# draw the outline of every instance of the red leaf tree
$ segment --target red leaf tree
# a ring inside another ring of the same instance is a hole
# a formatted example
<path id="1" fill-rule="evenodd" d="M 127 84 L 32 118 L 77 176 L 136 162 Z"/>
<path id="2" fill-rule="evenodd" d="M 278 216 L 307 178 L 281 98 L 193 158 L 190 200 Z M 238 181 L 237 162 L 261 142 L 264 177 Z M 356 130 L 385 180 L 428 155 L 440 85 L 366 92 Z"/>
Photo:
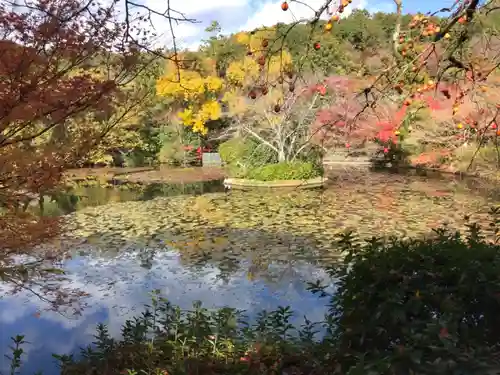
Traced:
<path id="1" fill-rule="evenodd" d="M 64 169 L 86 154 L 123 116 L 116 116 L 116 111 L 123 108 L 125 102 L 130 103 L 130 84 L 152 59 L 136 49 L 137 40 L 145 40 L 140 34 L 133 43 L 124 37 L 127 26 L 118 20 L 114 3 L 106 7 L 96 2 L 83 2 L 75 0 L 34 0 L 25 2 L 20 6 L 7 7 L 5 3 L 0 4 L 0 205 L 4 213 L 0 217 L 0 249 L 12 249 L 27 245 L 58 231 L 57 227 L 47 219 L 35 220 L 28 214 L 19 214 L 19 207 L 34 196 L 41 195 L 59 185 Z M 67 136 L 71 129 L 70 123 L 77 121 L 83 124 L 90 119 L 98 120 L 103 126 L 79 128 L 79 139 Z M 137 92 L 136 100 L 141 100 L 145 97 Z"/>
<path id="2" fill-rule="evenodd" d="M 395 107 L 386 103 L 381 103 L 375 108 L 367 106 L 363 91 L 359 89 L 363 83 L 346 77 L 330 77 L 323 83 L 328 89 L 330 97 L 327 103 L 316 112 L 316 118 L 312 125 L 313 141 L 327 149 L 336 147 L 345 148 L 361 148 L 371 142 L 378 140 L 384 143 L 396 142 L 395 130 L 399 127 L 406 114 L 406 105 L 394 114 Z"/>

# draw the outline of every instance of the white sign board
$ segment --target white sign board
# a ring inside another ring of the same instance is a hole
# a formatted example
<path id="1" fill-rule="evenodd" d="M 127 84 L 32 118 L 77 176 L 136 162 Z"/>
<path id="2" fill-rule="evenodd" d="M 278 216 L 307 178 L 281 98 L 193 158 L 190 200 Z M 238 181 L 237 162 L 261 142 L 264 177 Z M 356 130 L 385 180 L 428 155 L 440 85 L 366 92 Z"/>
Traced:
<path id="1" fill-rule="evenodd" d="M 203 153 L 202 156 L 202 164 L 203 166 L 207 166 L 220 167 L 222 164 L 221 158 L 219 153 Z"/>

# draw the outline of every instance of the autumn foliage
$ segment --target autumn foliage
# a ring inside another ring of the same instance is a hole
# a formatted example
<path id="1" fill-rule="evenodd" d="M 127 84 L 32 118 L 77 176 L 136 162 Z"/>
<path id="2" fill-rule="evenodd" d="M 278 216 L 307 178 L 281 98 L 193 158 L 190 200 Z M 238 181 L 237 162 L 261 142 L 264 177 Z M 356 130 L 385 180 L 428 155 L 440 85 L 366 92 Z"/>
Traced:
<path id="1" fill-rule="evenodd" d="M 223 70 L 217 67 L 216 61 L 206 56 L 195 56 L 179 53 L 174 60 L 167 61 L 164 75 L 157 82 L 157 94 L 171 103 L 177 110 L 175 118 L 196 133 L 204 135 L 208 133 L 210 122 L 215 121 L 227 116 L 238 115 L 245 111 L 246 107 L 252 105 L 252 100 L 262 96 L 266 96 L 273 91 L 276 95 L 285 83 L 293 84 L 291 77 L 291 57 L 289 53 L 275 45 L 273 41 L 276 37 L 276 30 L 272 28 L 264 28 L 252 33 L 241 32 L 233 36 L 234 44 L 245 47 L 246 53 L 241 58 L 228 61 L 226 66 Z M 179 67 L 175 60 L 192 61 L 189 65 Z"/>
<path id="2" fill-rule="evenodd" d="M 451 155 L 471 147 L 490 147 L 497 144 L 500 98 L 499 60 L 495 48 L 500 46 L 494 5 L 473 0 L 454 2 L 448 17 L 417 14 L 402 23 L 401 2 L 396 0 L 395 24 L 382 32 L 390 35 L 392 56 L 384 56 L 376 74 L 367 74 L 366 59 L 375 48 L 371 39 L 372 29 L 360 23 L 355 30 L 343 29 L 345 12 L 351 5 L 351 0 L 327 1 L 307 20 L 237 33 L 226 38 L 236 52 L 232 54 L 223 48 L 224 40 L 215 39 L 212 48 L 193 53 L 179 50 L 143 53 L 147 40 L 140 37 L 131 38 L 131 24 L 117 21 L 116 2 L 108 5 L 67 0 L 33 0 L 15 8 L 0 5 L 0 202 L 3 212 L 1 219 L 10 221 L 0 226 L 9 238 L 18 239 L 9 216 L 24 210 L 28 201 L 58 188 L 65 169 L 92 155 L 97 158 L 103 155 L 101 145 L 132 148 L 140 142 L 134 134 L 124 132 L 141 114 L 140 102 L 149 94 L 139 78 L 152 55 L 166 57 L 163 76 L 154 78 L 156 93 L 173 115 L 168 120 L 175 120 L 200 137 L 207 137 L 213 126 L 227 119 L 227 137 L 243 135 L 254 139 L 277 154 L 279 161 L 293 159 L 304 150 L 317 146 L 324 150 L 361 148 L 373 143 L 386 154 L 395 146 L 411 148 L 414 155 Z M 340 36 L 351 43 L 351 49 L 359 55 L 363 68 L 356 72 L 356 78 L 331 74 L 346 58 L 339 55 Z M 280 4 L 282 11 L 293 12 L 297 2 L 290 1 Z M 295 42 L 288 40 L 299 23 L 306 38 L 296 34 Z M 306 66 L 322 66 L 329 75 L 306 70 Z M 353 17 L 358 20 L 371 18 L 358 11 Z M 31 222 L 29 215 L 23 215 L 27 223 Z"/>
<path id="3" fill-rule="evenodd" d="M 144 63 L 135 47 L 123 38 L 124 25 L 117 21 L 113 5 L 103 6 L 96 3 L 88 4 L 73 0 L 35 0 L 13 9 L 4 4 L 0 5 L 0 203 L 3 213 L 0 217 L 1 247 L 9 248 L 30 243 L 24 240 L 57 231 L 56 225 L 49 230 L 27 214 L 14 214 L 25 209 L 27 202 L 50 191 L 59 185 L 64 169 L 86 155 L 117 122 L 109 122 L 124 97 L 123 89 L 137 75 Z M 101 122 L 102 126 L 82 128 L 90 119 Z M 16 227 L 15 220 L 20 220 L 20 226 Z M 74 123 L 80 124 L 76 133 Z M 19 228 L 26 234 L 21 236 Z"/>

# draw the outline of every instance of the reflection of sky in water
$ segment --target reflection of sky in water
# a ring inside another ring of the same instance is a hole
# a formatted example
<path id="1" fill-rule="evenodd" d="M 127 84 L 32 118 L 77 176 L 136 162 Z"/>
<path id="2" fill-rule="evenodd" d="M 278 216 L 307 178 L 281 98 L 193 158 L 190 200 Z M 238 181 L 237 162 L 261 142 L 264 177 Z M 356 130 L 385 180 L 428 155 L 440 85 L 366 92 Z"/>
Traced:
<path id="1" fill-rule="evenodd" d="M 6 295 L 0 301 L 0 346 L 2 356 L 8 352 L 9 338 L 22 333 L 30 344 L 25 347 L 23 374 L 32 374 L 38 370 L 44 370 L 45 375 L 56 373 L 51 354 L 75 352 L 81 347 L 92 342 L 96 324 L 100 322 L 108 323 L 111 335 L 119 336 L 122 322 L 142 311 L 143 304 L 150 302 L 148 292 L 156 288 L 172 302 L 185 308 L 190 306 L 194 300 L 201 300 L 206 307 L 220 307 L 228 305 L 232 307 L 246 310 L 250 317 L 263 309 L 270 310 L 279 306 L 290 305 L 300 318 L 305 314 L 312 320 L 321 320 L 325 311 L 324 302 L 319 300 L 305 289 L 304 280 L 327 279 L 325 272 L 305 262 L 298 261 L 291 263 L 272 263 L 267 267 L 265 280 L 258 276 L 252 281 L 247 278 L 249 264 L 243 261 L 241 266 L 226 277 L 221 277 L 221 270 L 215 265 L 206 264 L 189 269 L 182 265 L 179 254 L 172 251 L 157 251 L 151 261 L 151 268 L 141 267 L 139 251 L 131 252 L 127 251 L 119 254 L 116 258 L 106 259 L 94 256 L 78 257 L 66 262 L 66 269 L 70 271 L 71 285 L 92 294 L 86 301 L 88 305 L 83 311 L 81 316 L 66 316 L 59 313 L 43 310 L 47 307 L 43 302 L 27 292 L 12 296 Z M 6 371 L 10 361 L 2 357 L 0 371 Z M 40 317 L 35 317 L 36 311 L 42 311 Z M 6 292 L 0 285 L 0 294 Z"/>

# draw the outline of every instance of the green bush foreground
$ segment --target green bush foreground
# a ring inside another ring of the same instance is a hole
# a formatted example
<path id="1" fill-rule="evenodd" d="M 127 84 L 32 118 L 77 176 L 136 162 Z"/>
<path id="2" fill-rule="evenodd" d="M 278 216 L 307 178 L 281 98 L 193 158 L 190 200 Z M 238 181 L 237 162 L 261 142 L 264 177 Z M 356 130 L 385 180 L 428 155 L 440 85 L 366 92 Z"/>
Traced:
<path id="1" fill-rule="evenodd" d="M 498 243 L 498 209 L 494 209 L 491 225 L 483 233 L 477 224 L 469 224 L 466 233 L 453 232 L 444 227 L 436 230 L 434 236 L 423 239 L 406 239 L 392 238 L 386 241 L 375 238 L 362 242 L 351 233 L 343 234 L 337 244 L 345 253 L 343 261 L 327 270 L 337 282 L 335 293 L 330 294 L 318 283 L 308 285 L 310 290 L 328 301 L 328 311 L 323 322 L 313 323 L 305 319 L 301 327 L 291 325 L 292 311 L 284 307 L 270 313 L 262 312 L 255 323 L 250 324 L 243 312 L 228 308 L 210 311 L 195 303 L 191 311 L 183 311 L 154 293 L 151 306 L 139 317 L 125 323 L 122 330 L 123 338 L 119 341 L 109 338 L 105 326 L 99 325 L 94 347 L 82 351 L 83 359 L 75 360 L 67 356 L 59 357 L 63 374 L 236 374 L 491 374 L 499 370 L 500 318 L 500 247 Z"/>

